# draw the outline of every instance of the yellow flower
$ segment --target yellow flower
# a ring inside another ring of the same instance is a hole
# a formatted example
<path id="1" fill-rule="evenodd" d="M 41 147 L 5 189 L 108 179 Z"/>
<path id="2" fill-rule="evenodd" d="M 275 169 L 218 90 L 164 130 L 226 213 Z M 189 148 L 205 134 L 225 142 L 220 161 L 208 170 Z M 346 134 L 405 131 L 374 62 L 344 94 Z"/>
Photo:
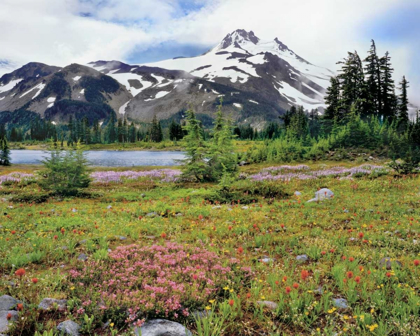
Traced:
<path id="1" fill-rule="evenodd" d="M 232 289 L 230 289 L 230 293 L 233 293 L 234 290 Z"/>
<path id="2" fill-rule="evenodd" d="M 209 300 L 209 303 L 213 304 L 215 301 L 216 300 Z"/>
<path id="3" fill-rule="evenodd" d="M 223 288 L 225 290 L 229 290 L 229 287 L 227 286 Z"/>
<path id="4" fill-rule="evenodd" d="M 372 308 L 370 312 L 372 313 L 370 314 L 372 314 L 376 311 Z"/>
<path id="5" fill-rule="evenodd" d="M 210 306 L 206 306 L 205 309 L 207 310 L 211 310 L 211 307 Z"/>
<path id="6" fill-rule="evenodd" d="M 110 327 L 113 327 L 114 325 L 114 323 L 110 323 Z"/>
<path id="7" fill-rule="evenodd" d="M 76 287 L 71 287 L 70 289 L 72 292 L 75 288 Z"/>

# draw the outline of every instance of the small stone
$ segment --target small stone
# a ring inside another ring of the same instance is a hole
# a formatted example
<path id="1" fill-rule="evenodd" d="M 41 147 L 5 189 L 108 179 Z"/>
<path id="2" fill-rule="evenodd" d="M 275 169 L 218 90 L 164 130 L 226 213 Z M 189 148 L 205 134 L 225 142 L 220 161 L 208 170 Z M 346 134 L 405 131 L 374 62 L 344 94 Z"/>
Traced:
<path id="1" fill-rule="evenodd" d="M 216 206 L 213 206 L 212 209 L 220 209 L 223 207 L 219 205 Z"/>
<path id="2" fill-rule="evenodd" d="M 323 287 L 319 286 L 315 291 L 314 289 L 314 293 L 322 295 L 324 292 Z"/>
<path id="3" fill-rule="evenodd" d="M 107 209 L 112 209 L 112 207 L 113 206 L 109 205 L 108 204 Z"/>
<path id="4" fill-rule="evenodd" d="M 210 313 L 211 315 L 211 310 L 209 311 L 199 311 L 197 310 L 191 313 L 191 315 L 196 319 L 201 319 L 207 317 Z"/>
<path id="5" fill-rule="evenodd" d="M 257 301 L 257 305 L 258 304 L 265 307 L 269 308 L 271 310 L 276 310 L 278 308 L 278 304 L 274 302 L 270 301 Z"/>
<path id="6" fill-rule="evenodd" d="M 336 308 L 345 309 L 349 308 L 348 304 L 346 299 L 340 298 L 336 298 L 338 299 L 333 299 L 333 304 Z"/>
<path id="7" fill-rule="evenodd" d="M 142 336 L 192 336 L 192 333 L 182 325 L 176 322 L 171 321 L 162 319 L 157 319 L 155 320 L 151 320 L 147 322 L 140 328 L 135 328 L 134 332 L 137 336 L 141 335 Z"/>
<path id="8" fill-rule="evenodd" d="M 184 215 L 181 213 L 176 213 L 175 216 L 177 217 L 181 217 Z"/>
<path id="9" fill-rule="evenodd" d="M 122 236 L 118 236 L 118 239 L 122 241 L 127 240 L 127 237 Z"/>
<path id="10" fill-rule="evenodd" d="M 82 255 L 81 253 L 78 257 L 78 260 L 82 261 L 86 261 L 88 259 L 87 255 L 82 253 Z"/>
<path id="11" fill-rule="evenodd" d="M 83 245 L 81 244 L 86 244 L 87 242 L 87 240 L 85 239 L 83 240 L 82 240 L 78 243 L 80 244 Z"/>
<path id="12" fill-rule="evenodd" d="M 344 210 L 345 213 L 349 213 L 349 210 L 347 209 Z"/>
<path id="13" fill-rule="evenodd" d="M 153 217 L 157 217 L 159 215 L 155 212 L 151 212 L 151 213 L 146 214 L 146 217 L 153 218 Z"/>
<path id="14" fill-rule="evenodd" d="M 331 199 L 334 197 L 334 193 L 329 189 L 327 188 L 323 188 L 321 189 L 315 193 L 315 198 L 312 199 L 307 202 L 314 202 L 326 200 Z"/>
<path id="15" fill-rule="evenodd" d="M 74 213 L 78 212 L 76 211 L 78 210 L 73 208 L 72 211 Z"/>
<path id="16" fill-rule="evenodd" d="M 66 246 L 62 246 L 61 249 L 64 250 L 68 250 L 68 247 Z"/>
<path id="17" fill-rule="evenodd" d="M 391 258 L 387 257 L 383 258 L 379 261 L 379 263 L 380 267 L 384 267 L 388 270 L 391 270 L 393 266 L 396 266 L 401 267 L 402 265 L 400 261 L 396 260 L 392 260 Z"/>
<path id="18" fill-rule="evenodd" d="M 302 262 L 307 262 L 309 258 L 308 257 L 305 253 L 304 255 L 300 255 L 296 257 L 296 260 Z"/>
<path id="19" fill-rule="evenodd" d="M 295 191 L 294 195 L 296 196 L 300 196 L 303 194 L 301 192 L 297 191 Z"/>
<path id="20" fill-rule="evenodd" d="M 18 312 L 13 310 L 3 310 L 1 311 L 0 312 L 0 333 L 7 332 L 9 328 L 9 326 L 12 322 L 17 320 L 18 318 Z M 11 315 L 11 319 L 9 320 L 8 321 L 7 317 L 9 313 Z"/>
<path id="21" fill-rule="evenodd" d="M 245 210 L 250 208 L 247 206 L 243 206 L 242 209 Z"/>
<path id="22" fill-rule="evenodd" d="M 17 300 L 12 297 L 8 295 L 4 295 L 0 297 L 0 311 L 14 310 L 18 303 L 21 303 L 21 301 Z"/>
<path id="23" fill-rule="evenodd" d="M 68 320 L 61 323 L 57 326 L 57 330 L 59 331 L 65 335 L 74 336 L 79 336 L 79 331 L 80 327 L 79 324 L 76 323 L 70 320 Z"/>
<path id="24" fill-rule="evenodd" d="M 38 306 L 39 309 L 46 310 L 58 308 L 56 309 L 60 310 L 65 310 L 67 306 L 67 300 L 61 300 L 50 298 L 44 298 Z"/>
<path id="25" fill-rule="evenodd" d="M 154 236 L 145 236 L 145 238 L 153 240 L 154 239 L 156 239 L 156 237 Z"/>
<path id="26" fill-rule="evenodd" d="M 145 194 L 141 194 L 140 197 L 144 198 L 146 195 Z"/>
<path id="27" fill-rule="evenodd" d="M 267 263 L 274 262 L 275 260 L 271 258 L 267 257 L 264 257 L 260 259 L 260 262 Z"/>

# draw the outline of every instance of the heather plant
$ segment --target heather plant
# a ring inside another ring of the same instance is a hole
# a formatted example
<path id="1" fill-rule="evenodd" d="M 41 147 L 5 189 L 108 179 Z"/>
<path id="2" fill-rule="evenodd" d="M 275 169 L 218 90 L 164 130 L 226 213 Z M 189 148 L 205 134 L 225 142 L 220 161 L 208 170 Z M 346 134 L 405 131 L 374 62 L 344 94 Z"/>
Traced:
<path id="1" fill-rule="evenodd" d="M 75 285 L 83 282 L 83 292 L 79 291 L 81 295 L 81 300 L 85 302 L 77 312 L 81 313 L 88 312 L 90 307 L 95 307 L 98 303 L 93 300 L 91 296 L 84 296 L 88 287 L 88 293 L 98 293 L 102 302 L 104 313 L 114 315 L 113 309 L 127 309 L 129 313 L 128 319 L 119 323 L 141 323 L 142 319 L 149 317 L 179 318 L 183 316 L 187 318 L 192 310 L 202 308 L 210 298 L 217 296 L 219 291 L 232 275 L 231 267 L 224 266 L 222 261 L 217 255 L 202 248 L 185 246 L 174 243 L 167 243 L 163 245 L 154 245 L 145 247 L 134 245 L 119 247 L 109 254 L 109 262 L 90 261 L 80 269 L 75 269 L 71 271 L 72 278 Z"/>

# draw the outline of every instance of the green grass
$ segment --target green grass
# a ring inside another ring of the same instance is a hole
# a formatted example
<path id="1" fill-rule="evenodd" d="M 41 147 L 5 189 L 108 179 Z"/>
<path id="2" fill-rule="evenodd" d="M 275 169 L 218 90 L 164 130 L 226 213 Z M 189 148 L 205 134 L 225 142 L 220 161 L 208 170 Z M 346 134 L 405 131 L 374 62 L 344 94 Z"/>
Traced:
<path id="1" fill-rule="evenodd" d="M 178 318 L 180 322 L 199 335 L 366 335 L 420 335 L 419 267 L 414 266 L 414 260 L 420 259 L 420 223 L 420 177 L 396 177 L 388 175 L 373 179 L 366 177 L 352 180 L 332 178 L 313 180 L 282 182 L 285 191 L 292 195 L 297 189 L 303 196 L 272 200 L 260 197 L 257 202 L 244 207 L 240 204 L 215 206 L 203 201 L 218 187 L 210 184 L 181 186 L 156 182 L 135 181 L 108 185 L 92 184 L 88 191 L 98 195 L 96 199 L 50 199 L 47 203 L 35 204 L 0 202 L 0 294 L 8 294 L 26 302 L 22 317 L 9 335 L 33 335 L 35 331 L 53 330 L 59 321 L 70 318 L 94 330 L 89 334 L 112 335 L 112 328 L 101 329 L 100 313 L 95 313 L 93 326 L 87 325 L 86 318 L 75 312 L 83 306 L 79 296 L 89 295 L 89 288 L 72 282 L 69 271 L 82 263 L 76 259 L 82 252 L 92 259 L 108 262 L 107 249 L 130 244 L 145 246 L 164 244 L 168 241 L 203 247 L 215 253 L 228 265 L 234 257 L 240 267 L 249 267 L 254 275 L 247 281 L 236 276 L 208 302 L 202 302 L 200 309 L 211 309 L 214 313 L 197 324 L 194 318 Z M 72 306 L 65 312 L 41 314 L 35 308 L 44 297 L 67 298 Z M 41 192 L 37 184 L 23 185 L 0 186 L 0 199 L 15 194 Z M 305 203 L 324 184 L 336 193 L 334 199 L 320 203 Z M 385 256 L 399 261 L 402 265 L 386 271 L 379 263 Z M 124 317 L 114 317 L 112 322 L 119 327 L 118 335 L 128 334 L 129 328 L 124 327 Z M 256 301 L 272 300 L 279 305 L 275 311 L 262 307 Z M 346 298 L 349 309 L 334 308 L 333 298 Z M 22 170 L 28 173 L 35 168 L 26 166 L 2 169 L 1 174 Z M 260 171 L 261 165 L 244 167 L 247 173 Z M 20 279 L 13 273 L 22 266 L 27 273 Z M 296 257 L 304 253 L 310 258 L 307 262 L 297 262 Z M 272 259 L 268 264 L 258 261 L 264 256 Z M 150 212 L 157 212 L 157 217 L 146 217 Z M 213 333 L 212 324 L 217 326 L 218 333 Z M 39 280 L 36 285 L 31 282 L 32 277 Z M 338 165 L 336 161 L 326 166 Z"/>

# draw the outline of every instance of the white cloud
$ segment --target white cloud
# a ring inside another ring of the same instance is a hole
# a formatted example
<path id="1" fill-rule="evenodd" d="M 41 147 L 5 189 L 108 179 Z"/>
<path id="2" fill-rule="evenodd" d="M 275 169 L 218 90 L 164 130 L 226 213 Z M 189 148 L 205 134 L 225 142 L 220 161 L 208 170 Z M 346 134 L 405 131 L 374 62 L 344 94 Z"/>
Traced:
<path id="1" fill-rule="evenodd" d="M 356 50 L 363 56 L 369 48 L 370 40 L 359 30 L 364 23 L 391 9 L 396 4 L 395 0 L 258 0 L 184 0 L 183 4 L 200 4 L 204 6 L 200 11 L 192 11 L 185 16 L 179 0 L 92 0 L 88 1 L 68 0 L 0 0 L 0 59 L 10 60 L 20 65 L 30 61 L 38 61 L 56 65 L 66 65 L 73 62 L 84 63 L 100 59 L 112 59 L 125 60 L 134 49 L 149 48 L 154 44 L 170 40 L 174 40 L 181 43 L 198 43 L 211 46 L 217 43 L 228 33 L 239 28 L 253 30 L 261 39 L 272 39 L 276 36 L 298 54 L 315 64 L 334 69 L 336 62 L 346 55 L 347 51 Z M 413 54 L 410 46 L 379 45 L 379 52 L 390 50 L 396 72 L 396 80 L 409 70 L 408 65 L 412 60 Z M 92 17 L 80 17 L 79 12 L 91 13 Z M 401 0 L 397 3 L 412 3 L 416 0 Z M 412 88 L 412 92 L 420 91 L 420 87 Z"/>

